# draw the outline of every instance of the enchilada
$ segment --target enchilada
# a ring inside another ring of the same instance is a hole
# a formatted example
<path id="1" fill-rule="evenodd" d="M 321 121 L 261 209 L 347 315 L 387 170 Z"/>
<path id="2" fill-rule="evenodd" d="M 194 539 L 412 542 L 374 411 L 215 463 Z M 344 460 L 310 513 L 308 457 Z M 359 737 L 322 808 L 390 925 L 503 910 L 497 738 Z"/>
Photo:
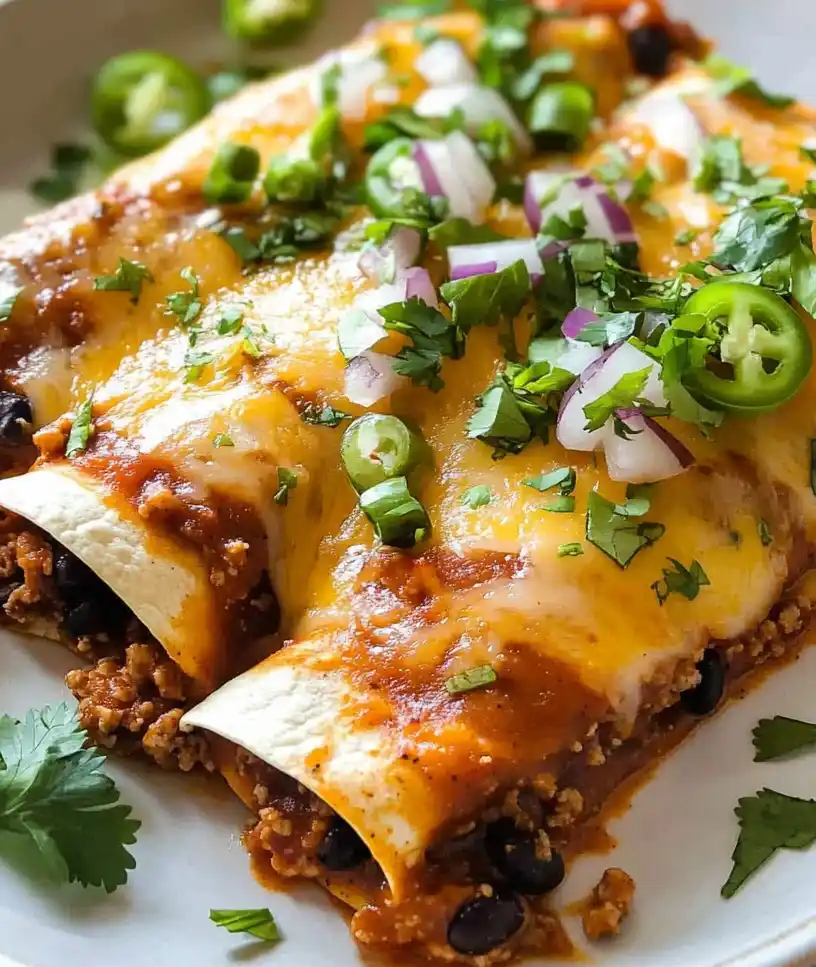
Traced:
<path id="1" fill-rule="evenodd" d="M 259 818 L 246 840 L 256 857 L 283 875 L 317 878 L 356 909 L 352 929 L 361 943 L 418 948 L 439 959 L 489 962 L 565 944 L 544 899 L 559 884 L 583 823 L 601 807 L 611 789 L 718 704 L 751 668 L 796 649 L 813 607 L 803 577 L 812 553 L 810 265 L 809 113 L 680 56 L 700 52 L 693 39 L 657 20 L 618 20 L 604 3 L 600 14 L 527 23 L 535 52 L 575 47 L 535 94 L 538 147 L 506 106 L 465 78 L 486 26 L 469 13 L 436 23 L 458 70 L 422 83 L 414 68 L 440 38 L 416 39 L 414 24 L 370 33 L 400 81 L 387 96 L 414 105 L 423 136 L 404 139 L 406 120 L 381 107 L 366 177 L 367 204 L 378 217 L 361 258 L 356 210 L 335 221 L 332 255 L 269 268 L 259 224 L 229 218 L 219 242 L 240 249 L 250 274 L 221 288 L 202 313 L 194 346 L 185 330 L 143 346 L 94 391 L 85 445 L 67 455 L 79 413 L 42 434 L 39 464 L 29 476 L 0 485 L 0 501 L 68 546 L 80 532 L 92 547 L 111 545 L 132 526 L 154 562 L 159 538 L 174 564 L 191 501 L 211 509 L 224 499 L 229 535 L 268 572 L 284 617 L 285 647 L 187 713 L 183 723 L 202 743 Z M 675 58 L 668 79 L 615 113 L 634 59 L 641 76 L 664 72 L 642 56 L 643 30 Z M 91 502 L 79 528 L 53 521 L 42 495 L 79 491 Z M 176 172 L 214 132 L 204 127 L 137 177 Z M 307 164 L 285 188 L 277 166 L 266 176 L 273 190 L 302 193 L 326 176 Z M 156 593 L 170 580 L 162 570 L 139 590 L 164 620 L 175 608 Z M 91 548 L 73 547 L 126 601 L 134 574 L 117 583 Z M 587 150 L 560 165 L 545 150 L 587 138 Z M 188 675 L 196 675 L 159 622 L 151 628 Z M 478 106 L 487 102 L 502 125 L 485 138 Z M 194 553 L 189 568 L 212 583 L 211 560 Z M 74 686 L 104 710 L 88 672 Z M 111 519 L 111 535 L 83 526 L 98 516 Z M 528 168 L 521 205 L 512 174 Z M 139 534 L 155 514 L 163 521 L 147 541 Z M 216 650 L 233 628 L 213 623 Z M 451 131 L 432 127 L 439 115 L 455 117 Z M 382 418 L 350 421 L 372 407 Z M 189 625 L 212 626 L 199 611 Z"/>

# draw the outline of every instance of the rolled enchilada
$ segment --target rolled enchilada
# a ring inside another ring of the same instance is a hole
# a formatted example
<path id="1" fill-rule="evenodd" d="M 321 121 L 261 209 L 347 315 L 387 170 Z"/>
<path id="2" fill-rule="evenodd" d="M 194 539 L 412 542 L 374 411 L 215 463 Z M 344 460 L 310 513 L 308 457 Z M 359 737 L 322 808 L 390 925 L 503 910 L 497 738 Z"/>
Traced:
<path id="1" fill-rule="evenodd" d="M 159 759 L 215 762 L 259 818 L 246 839 L 256 857 L 283 875 L 317 878 L 356 909 L 352 930 L 361 943 L 417 948 L 439 959 L 484 963 L 567 944 L 546 904 L 584 825 L 621 781 L 682 735 L 757 665 L 796 650 L 813 607 L 807 583 L 816 507 L 808 473 L 815 387 L 812 375 L 808 161 L 799 152 L 814 130 L 809 112 L 777 104 L 681 57 L 700 52 L 692 36 L 669 26 L 650 4 L 621 21 L 622 4 L 598 3 L 595 15 L 524 21 L 530 54 L 562 52 L 543 72 L 526 128 L 473 75 L 473 55 L 486 41 L 482 19 L 467 12 L 434 23 L 453 48 L 430 65 L 413 24 L 380 25 L 357 49 L 385 55 L 356 87 L 335 90 L 353 160 L 334 147 L 333 161 L 355 173 L 361 139 L 369 145 L 366 197 L 378 220 L 353 205 L 339 212 L 307 194 L 325 175 L 307 164 L 290 183 L 272 165 L 268 192 L 301 195 L 299 213 L 331 215 L 331 230 L 310 240 L 319 255 L 298 253 L 309 233 L 292 219 L 281 236 L 279 209 L 222 209 L 206 239 L 221 269 L 195 324 L 145 340 L 94 383 L 82 446 L 72 448 L 80 410 L 41 431 L 41 458 L 29 476 L 0 483 L 0 503 L 35 524 L 13 566 L 42 550 L 58 574 L 59 542 L 90 566 L 166 648 L 171 665 L 130 631 L 127 648 L 70 679 L 99 738 L 129 730 Z M 322 100 L 349 66 L 342 56 L 253 92 L 123 180 L 135 191 L 188 191 L 195 209 L 219 140 L 233 138 L 268 155 L 288 148 L 321 117 L 312 88 L 322 78 Z M 274 630 L 272 592 L 283 616 L 283 647 L 179 718 L 189 701 L 251 662 L 253 640 Z M 640 48 L 647 41 L 675 51 L 670 78 L 616 112 L 631 74 L 662 74 Z M 367 410 L 397 419 L 381 430 L 340 429 Z M 549 150 L 585 139 L 593 112 L 599 115 L 585 151 L 566 162 Z M 94 655 L 107 647 L 105 630 L 71 642 Z M 279 141 L 268 141 L 269 111 L 286 129 Z"/>

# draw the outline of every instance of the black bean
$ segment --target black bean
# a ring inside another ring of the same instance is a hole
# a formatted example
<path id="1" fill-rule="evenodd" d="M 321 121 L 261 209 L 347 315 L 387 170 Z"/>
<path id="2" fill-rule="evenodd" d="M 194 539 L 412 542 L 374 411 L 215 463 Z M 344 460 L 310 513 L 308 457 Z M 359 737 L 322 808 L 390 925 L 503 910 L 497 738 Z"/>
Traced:
<path id="1" fill-rule="evenodd" d="M 66 613 L 64 619 L 64 627 L 73 637 L 88 636 L 105 633 L 115 636 L 123 632 L 125 623 L 130 618 L 130 613 L 122 601 L 106 588 L 103 592 L 86 599 L 71 607 Z"/>
<path id="2" fill-rule="evenodd" d="M 547 860 L 536 855 L 536 840 L 534 834 L 517 829 L 512 820 L 504 819 L 490 825 L 486 831 L 485 845 L 488 856 L 493 866 L 512 889 L 523 894 L 539 895 L 551 892 L 563 881 L 565 874 L 565 865 L 560 855 L 554 849 Z"/>
<path id="3" fill-rule="evenodd" d="M 628 36 L 628 44 L 631 57 L 637 72 L 652 77 L 663 77 L 667 72 L 669 59 L 672 49 L 672 42 L 666 27 L 662 25 L 644 25 L 631 31 Z"/>
<path id="4" fill-rule="evenodd" d="M 524 909 L 519 898 L 509 891 L 497 890 L 490 896 L 478 896 L 468 900 L 459 907 L 449 924 L 447 936 L 449 945 L 458 953 L 470 956 L 483 955 L 505 943 L 522 928 L 525 920 Z"/>
<path id="5" fill-rule="evenodd" d="M 5 605 L 13 591 L 22 586 L 22 582 L 8 581 L 10 582 L 0 585 L 0 606 Z"/>
<path id="6" fill-rule="evenodd" d="M 339 817 L 335 817 L 324 838 L 317 849 L 317 859 L 329 870 L 337 871 L 353 869 L 358 866 L 370 857 L 370 851 L 351 826 Z"/>
<path id="7" fill-rule="evenodd" d="M 25 396 L 9 391 L 0 391 L 0 444 L 15 446 L 30 441 L 33 424 L 33 417 L 30 402 Z"/>
<path id="8" fill-rule="evenodd" d="M 84 591 L 91 592 L 101 584 L 101 580 L 78 558 L 64 547 L 55 547 L 53 569 L 54 583 L 59 592 L 66 597 L 75 596 L 77 592 Z"/>
<path id="9" fill-rule="evenodd" d="M 701 680 L 696 686 L 683 692 L 681 696 L 681 702 L 684 708 L 693 715 L 702 716 L 710 713 L 717 707 L 723 694 L 725 683 L 725 665 L 719 651 L 715 649 L 706 649 L 701 660 L 697 664 L 697 668 L 701 675 Z"/>

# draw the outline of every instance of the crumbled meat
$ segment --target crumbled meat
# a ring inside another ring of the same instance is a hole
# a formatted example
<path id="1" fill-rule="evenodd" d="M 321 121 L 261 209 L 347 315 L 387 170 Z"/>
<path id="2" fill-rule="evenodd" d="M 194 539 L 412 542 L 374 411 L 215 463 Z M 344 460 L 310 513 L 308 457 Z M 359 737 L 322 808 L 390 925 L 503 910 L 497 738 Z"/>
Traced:
<path id="1" fill-rule="evenodd" d="M 8 596 L 4 608 L 7 614 L 17 620 L 21 620 L 31 605 L 38 603 L 47 591 L 53 563 L 50 545 L 37 534 L 30 531 L 23 531 L 5 547 L 2 562 L 3 569 L 11 568 L 11 557 L 22 572 L 22 584 L 14 588 Z M 11 573 L 16 573 L 12 568 Z"/>
<path id="2" fill-rule="evenodd" d="M 244 836 L 249 852 L 268 856 L 272 870 L 286 878 L 299 876 L 313 878 L 323 871 L 316 858 L 317 849 L 329 829 L 331 811 L 314 796 L 315 808 L 303 813 L 297 812 L 287 813 L 275 806 L 267 806 L 260 809 L 258 823 Z M 260 799 L 269 798 L 267 792 L 256 797 Z"/>
<path id="3" fill-rule="evenodd" d="M 619 934 L 622 922 L 628 914 L 635 892 L 635 882 L 626 872 L 618 868 L 609 868 L 603 874 L 600 881 L 593 890 L 582 919 L 585 934 L 592 941 Z"/>
<path id="4" fill-rule="evenodd" d="M 80 722 L 96 744 L 128 753 L 140 749 L 164 768 L 188 771 L 200 762 L 207 769 L 213 768 L 204 737 L 197 733 L 186 734 L 179 731 L 180 705 L 185 699 L 185 681 L 183 675 L 156 644 L 133 643 L 126 648 L 124 661 L 111 657 L 102 659 L 90 668 L 71 671 L 66 677 L 66 682 L 78 701 Z"/>

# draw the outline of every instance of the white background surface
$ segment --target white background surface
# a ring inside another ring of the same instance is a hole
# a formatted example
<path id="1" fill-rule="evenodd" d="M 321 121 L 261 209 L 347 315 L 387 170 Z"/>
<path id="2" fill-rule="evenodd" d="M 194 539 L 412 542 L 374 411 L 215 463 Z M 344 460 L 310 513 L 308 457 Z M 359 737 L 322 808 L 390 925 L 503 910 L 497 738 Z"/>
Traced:
<path id="1" fill-rule="evenodd" d="M 267 893 L 253 881 L 237 835 L 247 814 L 220 786 L 130 763 L 110 766 L 143 826 L 135 852 L 138 862 L 130 885 L 113 896 L 72 887 L 57 892 L 27 880 L 8 868 L 0 869 L 0 951 L 30 967 L 75 967 L 113 963 L 120 967 L 210 967 L 248 963 L 285 967 L 355 967 L 360 961 L 342 918 L 319 890 L 306 887 L 292 893 Z M 732 901 L 721 901 L 718 890 L 728 874 L 737 829 L 732 810 L 738 797 L 768 786 L 793 795 L 816 797 L 816 754 L 783 764 L 753 764 L 750 732 L 758 717 L 780 713 L 814 719 L 815 651 L 704 728 L 669 761 L 636 800 L 634 807 L 613 829 L 621 845 L 612 857 L 587 858 L 571 873 L 564 901 L 585 894 L 607 865 L 620 865 L 635 877 L 638 887 L 635 911 L 621 940 L 593 953 L 603 967 L 786 967 L 816 934 L 816 852 L 781 854 Z M 17 222 L 30 204 L 19 189 L 43 169 L 51 141 L 80 131 L 87 78 L 99 62 L 112 52 L 137 46 L 160 47 L 203 58 L 224 52 L 216 29 L 217 3 L 213 0 L 15 0 L 0 11 L 0 222 Z M 720 40 L 725 53 L 750 63 L 768 85 L 816 100 L 816 68 L 811 58 L 816 26 L 816 4 L 808 0 L 679 0 L 670 5 Z M 28 707 L 64 699 L 61 676 L 75 661 L 56 646 L 0 633 L 0 711 L 21 715 Z M 268 906 L 274 911 L 286 940 L 272 949 L 228 935 L 207 921 L 209 908 Z M 343 41 L 364 18 L 367 4 L 328 0 L 336 16 L 323 24 L 312 50 Z"/>

